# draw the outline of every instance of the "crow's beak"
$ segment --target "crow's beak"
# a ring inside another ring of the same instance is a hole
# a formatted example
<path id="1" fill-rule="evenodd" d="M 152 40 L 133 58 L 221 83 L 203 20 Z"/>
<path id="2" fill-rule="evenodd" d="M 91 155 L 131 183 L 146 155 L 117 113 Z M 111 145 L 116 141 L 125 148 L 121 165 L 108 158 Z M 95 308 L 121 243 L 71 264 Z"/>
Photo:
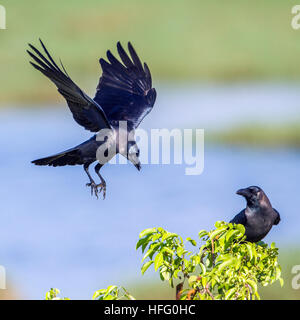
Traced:
<path id="1" fill-rule="evenodd" d="M 236 193 L 236 194 L 246 197 L 250 195 L 249 191 L 246 187 L 246 189 L 239 189 Z"/>
<path id="2" fill-rule="evenodd" d="M 139 162 L 135 164 L 134 164 L 136 168 L 140 171 L 141 169 L 141 163 Z"/>

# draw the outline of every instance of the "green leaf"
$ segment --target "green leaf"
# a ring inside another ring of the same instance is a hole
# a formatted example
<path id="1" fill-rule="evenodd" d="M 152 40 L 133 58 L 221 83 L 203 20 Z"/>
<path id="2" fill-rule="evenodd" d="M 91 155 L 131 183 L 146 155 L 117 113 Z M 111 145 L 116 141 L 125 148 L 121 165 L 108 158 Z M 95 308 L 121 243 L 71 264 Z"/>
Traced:
<path id="1" fill-rule="evenodd" d="M 178 235 L 174 233 L 166 232 L 168 233 L 164 234 L 161 240 L 162 241 L 163 241 L 167 240 L 171 238 L 178 237 Z"/>
<path id="2" fill-rule="evenodd" d="M 234 237 L 241 232 L 239 230 L 235 230 L 233 229 L 229 231 L 226 233 L 226 241 L 231 242 L 233 242 L 231 241 L 236 238 Z"/>
<path id="3" fill-rule="evenodd" d="M 208 235 L 208 232 L 205 230 L 200 230 L 198 234 L 198 236 L 200 239 L 203 238 L 203 237 Z"/>
<path id="4" fill-rule="evenodd" d="M 253 252 L 251 244 L 247 243 L 246 246 L 248 253 L 248 254 L 250 258 L 251 261 L 253 257 Z"/>
<path id="5" fill-rule="evenodd" d="M 182 257 L 183 253 L 184 255 L 185 249 L 183 247 L 179 246 L 178 245 L 177 251 L 177 255 L 180 257 Z"/>
<path id="6" fill-rule="evenodd" d="M 199 264 L 199 265 L 202 271 L 203 276 L 205 273 L 206 275 L 206 268 L 204 264 L 202 263 Z"/>
<path id="7" fill-rule="evenodd" d="M 53 300 L 62 299 L 60 298 L 56 298 L 58 294 L 59 295 L 60 294 L 60 290 L 56 288 L 51 288 L 46 294 L 46 295 L 45 299 L 48 300 Z"/>
<path id="8" fill-rule="evenodd" d="M 244 236 L 245 233 L 245 227 L 241 224 L 237 224 L 236 227 Z"/>
<path id="9" fill-rule="evenodd" d="M 194 256 L 191 256 L 190 260 L 191 260 L 193 266 L 199 265 L 201 261 L 200 256 L 196 255 L 192 255 Z"/>
<path id="10" fill-rule="evenodd" d="M 224 224 L 224 222 L 222 221 L 216 221 L 215 226 L 217 229 L 223 226 Z"/>
<path id="11" fill-rule="evenodd" d="M 213 239 L 218 235 L 222 233 L 226 230 L 227 227 L 225 227 L 227 226 L 223 227 L 219 229 L 214 230 L 210 235 L 210 239 Z"/>
<path id="12" fill-rule="evenodd" d="M 167 247 L 163 247 L 163 250 L 161 251 L 169 253 L 170 255 L 174 255 L 174 251 Z"/>
<path id="13" fill-rule="evenodd" d="M 161 265 L 162 265 L 163 261 L 163 253 L 161 252 L 159 252 L 156 256 L 154 260 L 154 269 L 156 272 Z"/>
<path id="14" fill-rule="evenodd" d="M 141 267 L 141 271 L 142 275 L 145 273 L 148 268 L 152 265 L 153 261 L 151 261 L 153 260 L 149 261 L 143 264 L 142 269 Z"/>
<path id="15" fill-rule="evenodd" d="M 118 287 L 114 285 L 110 285 L 112 286 L 108 286 L 106 292 L 106 294 L 108 294 L 117 289 L 118 289 Z"/>
<path id="16" fill-rule="evenodd" d="M 270 249 L 275 249 L 275 247 L 276 247 L 274 242 L 272 242 L 270 247 L 272 248 Z"/>
<path id="17" fill-rule="evenodd" d="M 101 296 L 105 294 L 106 290 L 107 289 L 102 289 L 95 291 L 95 293 L 93 295 L 92 299 L 94 300 Z"/>
<path id="18" fill-rule="evenodd" d="M 169 271 L 167 271 L 167 268 L 163 268 L 160 273 L 161 277 L 162 280 L 165 281 L 163 280 L 169 281 L 171 277 L 171 275 Z"/>
<path id="19" fill-rule="evenodd" d="M 222 272 L 224 268 L 225 268 L 235 263 L 236 261 L 236 259 L 235 258 L 231 258 L 221 263 L 218 267 L 219 272 Z"/>
<path id="20" fill-rule="evenodd" d="M 197 278 L 199 278 L 195 275 L 191 275 L 188 280 L 189 286 L 192 286 L 193 283 L 197 282 Z"/>
<path id="21" fill-rule="evenodd" d="M 144 250 L 147 245 L 151 240 L 151 234 L 149 234 L 145 237 L 138 240 L 140 241 L 138 241 L 136 247 L 136 251 L 141 245 L 142 247 L 142 252 L 144 252 Z"/>
<path id="22" fill-rule="evenodd" d="M 233 296 L 235 294 L 236 290 L 235 288 L 232 288 L 228 290 L 225 294 L 225 300 L 230 300 Z"/>
<path id="23" fill-rule="evenodd" d="M 149 234 L 155 233 L 156 232 L 156 228 L 149 228 L 144 230 L 139 234 L 139 238 L 143 238 L 145 236 Z"/>
<path id="24" fill-rule="evenodd" d="M 257 291 L 257 286 L 256 282 L 250 279 L 248 279 L 247 278 L 246 283 L 248 283 L 252 289 L 252 293 L 258 292 Z"/>
<path id="25" fill-rule="evenodd" d="M 189 236 L 186 240 L 190 242 L 193 246 L 196 246 L 197 245 L 196 241 L 192 239 L 191 239 Z"/>
<path id="26" fill-rule="evenodd" d="M 157 243 L 153 245 L 152 245 L 148 251 L 146 253 L 142 259 L 142 262 L 149 256 L 153 255 L 158 249 L 161 245 L 161 243 Z"/>

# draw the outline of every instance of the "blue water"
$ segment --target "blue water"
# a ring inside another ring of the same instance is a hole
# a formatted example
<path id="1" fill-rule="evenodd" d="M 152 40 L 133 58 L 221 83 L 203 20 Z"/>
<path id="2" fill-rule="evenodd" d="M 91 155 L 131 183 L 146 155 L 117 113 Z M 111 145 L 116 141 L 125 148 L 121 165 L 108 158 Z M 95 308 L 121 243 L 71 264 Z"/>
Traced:
<path id="1" fill-rule="evenodd" d="M 298 208 L 300 171 L 299 167 L 300 151 L 286 149 L 261 150 L 205 145 L 205 169 L 201 176 L 188 176 L 184 174 L 185 165 L 144 165 L 140 173 L 131 165 L 108 165 L 104 167 L 102 173 L 107 182 L 107 197 L 105 201 L 91 197 L 89 190 L 85 185 L 87 178 L 81 166 L 56 168 L 32 166 L 31 160 L 64 150 L 88 138 L 90 134 L 75 124 L 67 108 L 50 106 L 41 110 L 32 108 L 19 110 L 11 107 L 0 112 L 0 165 L 0 198 L 0 264 L 5 266 L 10 286 L 17 290 L 20 297 L 41 299 L 50 287 L 60 288 L 65 296 L 90 299 L 95 290 L 111 284 L 123 285 L 129 281 L 142 280 L 140 273 L 141 253 L 134 250 L 140 231 L 149 227 L 160 226 L 186 237 L 196 238 L 199 229 L 212 228 L 215 220 L 228 220 L 245 206 L 244 199 L 234 194 L 237 189 L 255 184 L 263 187 L 274 207 L 282 214 L 282 222 L 271 230 L 265 241 L 274 241 L 282 248 L 294 242 L 300 242 L 299 226 L 300 217 Z M 198 121 L 200 128 L 226 127 L 250 117 L 252 105 L 260 112 L 260 118 L 270 121 L 287 121 L 299 117 L 300 90 L 292 87 L 282 87 L 280 92 L 277 87 L 250 86 L 246 88 L 227 87 L 223 88 L 201 87 L 196 90 L 179 94 L 177 89 L 164 88 L 153 111 L 144 122 L 145 128 L 177 127 L 185 128 Z M 247 97 L 252 101 L 251 105 L 245 102 Z M 191 103 L 184 104 L 188 96 Z M 202 113 L 200 107 L 204 98 Z"/>

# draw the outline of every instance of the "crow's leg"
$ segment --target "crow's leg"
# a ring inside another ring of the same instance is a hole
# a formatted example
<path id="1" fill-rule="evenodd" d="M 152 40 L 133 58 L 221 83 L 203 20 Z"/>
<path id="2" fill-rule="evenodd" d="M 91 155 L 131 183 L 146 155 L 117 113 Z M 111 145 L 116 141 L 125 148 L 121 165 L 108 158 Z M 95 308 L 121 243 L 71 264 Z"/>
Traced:
<path id="1" fill-rule="evenodd" d="M 95 195 L 98 199 L 98 189 L 97 189 L 98 187 L 93 179 L 90 174 L 88 170 L 91 163 L 92 162 L 89 162 L 84 164 L 84 169 L 89 178 L 90 182 L 91 183 L 87 183 L 86 186 L 91 187 L 91 194 L 92 196 L 94 192 L 95 194 Z"/>
<path id="2" fill-rule="evenodd" d="M 99 177 L 101 181 L 101 183 L 96 186 L 99 187 L 100 187 L 100 192 L 103 191 L 103 199 L 105 199 L 106 193 L 106 183 L 102 176 L 101 176 L 100 172 L 99 172 L 101 168 L 103 165 L 102 166 L 99 162 L 95 167 L 95 171 L 96 173 Z"/>

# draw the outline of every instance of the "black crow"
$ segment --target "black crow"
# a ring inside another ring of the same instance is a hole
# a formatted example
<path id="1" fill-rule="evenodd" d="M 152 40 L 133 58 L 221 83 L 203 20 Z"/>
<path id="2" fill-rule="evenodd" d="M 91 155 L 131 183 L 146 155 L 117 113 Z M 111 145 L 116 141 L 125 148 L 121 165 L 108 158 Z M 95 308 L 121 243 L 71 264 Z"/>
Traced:
<path id="1" fill-rule="evenodd" d="M 86 94 L 71 80 L 62 63 L 60 68 L 55 62 L 40 39 L 41 46 L 46 54 L 42 54 L 35 46 L 29 45 L 33 52 L 26 50 L 35 62 L 29 62 L 52 81 L 66 100 L 76 122 L 91 132 L 98 132 L 93 137 L 75 147 L 48 157 L 32 161 L 36 165 L 62 166 L 69 165 L 82 165 L 89 178 L 90 182 L 87 184 L 98 198 L 98 192 L 103 191 L 103 198 L 105 198 L 106 190 L 106 183 L 99 171 L 101 167 L 118 153 L 121 154 L 134 164 L 137 169 L 141 169 L 139 158 L 139 149 L 134 139 L 134 131 L 146 115 L 151 111 L 156 99 L 156 92 L 152 85 L 151 74 L 146 63 L 142 64 L 132 45 L 128 43 L 129 56 L 118 41 L 117 49 L 122 62 L 115 58 L 111 52 L 107 51 L 108 62 L 103 59 L 99 60 L 103 72 L 98 85 L 95 97 L 92 99 Z M 95 183 L 88 170 L 90 164 L 98 160 L 95 170 L 101 181 L 100 185 Z"/>
<path id="2" fill-rule="evenodd" d="M 271 229 L 273 225 L 277 225 L 280 221 L 280 216 L 277 210 L 273 208 L 268 198 L 262 189 L 256 186 L 250 186 L 250 187 L 243 189 L 238 190 L 236 193 L 246 198 L 247 203 L 247 207 L 234 217 L 230 222 L 237 224 L 241 224 L 245 226 L 245 230 L 246 240 L 252 242 L 257 242 L 263 239 L 268 233 Z"/>

